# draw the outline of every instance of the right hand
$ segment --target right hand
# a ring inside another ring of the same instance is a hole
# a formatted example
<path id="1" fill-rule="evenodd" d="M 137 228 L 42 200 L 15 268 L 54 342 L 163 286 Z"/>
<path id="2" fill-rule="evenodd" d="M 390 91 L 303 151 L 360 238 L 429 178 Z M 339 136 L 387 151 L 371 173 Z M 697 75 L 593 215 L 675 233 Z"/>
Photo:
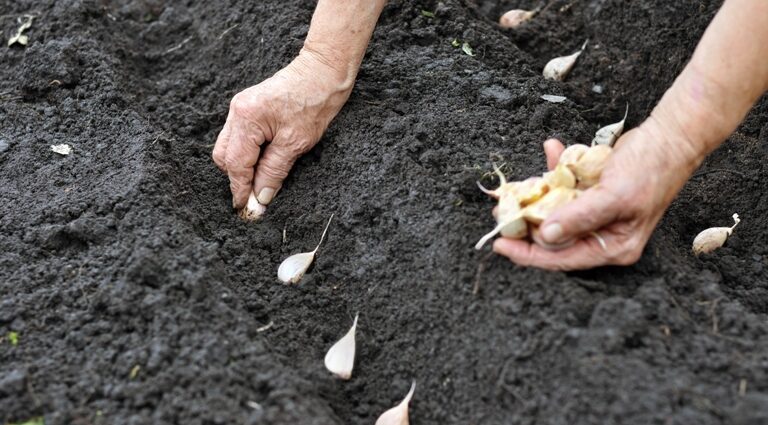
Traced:
<path id="1" fill-rule="evenodd" d="M 335 68 L 316 54 L 302 50 L 298 57 L 272 77 L 235 95 L 231 102 L 227 120 L 217 139 L 212 156 L 217 166 L 229 176 L 234 208 L 241 209 L 246 205 L 250 194 L 254 193 L 261 205 L 268 205 L 280 189 L 295 161 L 315 145 L 348 98 L 351 92 L 354 79 L 348 77 L 345 67 Z"/>

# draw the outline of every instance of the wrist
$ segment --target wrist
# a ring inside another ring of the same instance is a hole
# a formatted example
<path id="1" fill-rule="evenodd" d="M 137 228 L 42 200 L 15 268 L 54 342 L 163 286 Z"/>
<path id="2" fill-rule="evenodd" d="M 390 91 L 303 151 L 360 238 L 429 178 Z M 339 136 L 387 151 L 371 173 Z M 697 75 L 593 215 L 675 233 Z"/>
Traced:
<path id="1" fill-rule="evenodd" d="M 302 67 L 314 75 L 320 73 L 322 77 L 332 84 L 340 91 L 351 92 L 359 69 L 360 61 L 345 57 L 344 54 L 334 53 L 329 49 L 323 48 L 313 43 L 306 41 L 295 61 Z"/>

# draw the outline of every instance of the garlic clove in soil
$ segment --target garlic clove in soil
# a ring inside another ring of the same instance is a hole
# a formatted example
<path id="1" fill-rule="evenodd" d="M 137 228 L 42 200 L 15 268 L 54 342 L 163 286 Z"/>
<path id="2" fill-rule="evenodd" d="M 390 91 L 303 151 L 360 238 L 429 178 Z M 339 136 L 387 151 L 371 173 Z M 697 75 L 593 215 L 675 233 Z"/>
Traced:
<path id="1" fill-rule="evenodd" d="M 716 227 L 707 229 L 699 233 L 694 239 L 692 248 L 695 255 L 697 256 L 703 253 L 710 253 L 721 247 L 732 233 L 734 229 L 741 221 L 738 214 L 734 214 L 733 217 L 734 221 L 734 225 L 730 227 Z"/>
<path id="2" fill-rule="evenodd" d="M 500 17 L 499 24 L 502 28 L 508 28 L 513 29 L 518 27 L 524 23 L 531 19 L 538 13 L 538 9 L 530 11 L 526 10 L 519 9 L 509 10 Z"/>
<path id="3" fill-rule="evenodd" d="M 576 178 L 573 172 L 566 166 L 562 164 L 558 164 L 554 170 L 544 173 L 543 180 L 550 189 L 560 187 L 568 188 L 572 189 L 576 187 Z"/>
<path id="4" fill-rule="evenodd" d="M 355 337 L 359 314 L 355 316 L 352 326 L 348 332 L 328 350 L 324 360 L 325 366 L 328 370 L 339 378 L 345 380 L 350 379 L 354 365 L 356 346 Z"/>
<path id="5" fill-rule="evenodd" d="M 409 425 L 409 404 L 415 391 L 416 383 L 414 380 L 409 391 L 409 392 L 401 403 L 385 412 L 379 417 L 375 423 L 375 425 Z"/>
<path id="6" fill-rule="evenodd" d="M 603 170 L 613 150 L 609 145 L 594 145 L 587 150 L 576 163 L 573 167 L 574 173 L 578 181 L 578 189 L 586 189 L 593 186 L 599 182 Z"/>
<path id="7" fill-rule="evenodd" d="M 579 51 L 568 56 L 558 57 L 551 60 L 546 64 L 543 73 L 544 78 L 559 81 L 563 80 L 573 68 L 578 58 L 583 52 L 587 45 L 588 40 L 586 40 Z"/>
<path id="8" fill-rule="evenodd" d="M 612 147 L 616 141 L 621 135 L 623 133 L 625 121 L 628 113 L 628 103 L 627 105 L 623 119 L 619 122 L 602 127 L 596 133 L 592 141 L 592 146 L 599 145 L 607 145 Z"/>
<path id="9" fill-rule="evenodd" d="M 259 203 L 255 195 L 252 191 L 246 205 L 240 212 L 239 215 L 243 220 L 250 221 L 259 221 L 263 216 L 266 210 L 266 206 Z"/>
<path id="10" fill-rule="evenodd" d="M 573 171 L 574 166 L 579 160 L 587 151 L 589 148 L 589 146 L 582 144 L 574 144 L 565 149 L 562 153 L 557 163 L 564 165 Z"/>
<path id="11" fill-rule="evenodd" d="M 332 214 L 322 234 L 320 241 L 314 250 L 310 252 L 295 254 L 285 259 L 280 265 L 278 269 L 278 277 L 280 281 L 286 284 L 294 284 L 299 282 L 311 265 L 315 257 L 316 253 L 321 245 L 325 237 L 334 215 Z"/>

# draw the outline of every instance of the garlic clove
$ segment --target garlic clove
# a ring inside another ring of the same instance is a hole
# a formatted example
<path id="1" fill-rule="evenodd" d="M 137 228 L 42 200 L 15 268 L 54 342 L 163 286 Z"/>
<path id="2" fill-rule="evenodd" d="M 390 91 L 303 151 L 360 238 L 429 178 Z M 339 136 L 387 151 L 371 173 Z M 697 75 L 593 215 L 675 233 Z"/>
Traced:
<path id="1" fill-rule="evenodd" d="M 379 417 L 375 423 L 375 425 L 409 425 L 409 404 L 415 391 L 416 384 L 414 380 L 410 389 L 404 400 L 396 406 L 386 411 Z"/>
<path id="2" fill-rule="evenodd" d="M 285 259 L 280 265 L 278 269 L 278 277 L 280 281 L 286 284 L 294 284 L 299 282 L 311 265 L 314 259 L 316 254 L 324 239 L 328 230 L 334 215 L 332 214 L 322 234 L 320 241 L 314 250 L 310 252 L 295 254 Z"/>
<path id="3" fill-rule="evenodd" d="M 706 229 L 698 234 L 693 241 L 693 253 L 697 256 L 703 253 L 710 253 L 719 248 L 724 244 L 728 237 L 732 234 L 733 230 L 741 221 L 738 214 L 734 214 L 733 217 L 735 224 L 730 227 L 718 227 Z"/>
<path id="4" fill-rule="evenodd" d="M 593 186 L 598 183 L 604 168 L 613 150 L 609 145 L 594 145 L 587 150 L 573 167 L 573 170 L 578 182 L 578 189 L 585 189 Z"/>
<path id="5" fill-rule="evenodd" d="M 528 233 L 527 224 L 524 219 L 520 216 L 521 210 L 520 204 L 514 196 L 507 195 L 500 199 L 497 217 L 497 222 L 508 222 L 500 231 L 502 236 L 514 239 L 523 239 Z"/>
<path id="6" fill-rule="evenodd" d="M 354 365 L 356 345 L 355 340 L 355 336 L 359 313 L 355 317 L 352 326 L 346 334 L 329 349 L 324 359 L 325 367 L 332 373 L 341 379 L 346 380 L 350 379 Z"/>
<path id="7" fill-rule="evenodd" d="M 526 207 L 522 212 L 524 218 L 530 223 L 539 224 L 545 220 L 555 211 L 564 205 L 578 197 L 578 191 L 572 188 L 558 187 L 548 192 L 542 199 Z"/>
<path id="8" fill-rule="evenodd" d="M 243 220 L 250 221 L 256 221 L 260 220 L 263 216 L 266 210 L 266 206 L 259 203 L 254 193 L 251 193 L 247 202 L 247 205 L 240 211 L 239 215 Z"/>
<path id="9" fill-rule="evenodd" d="M 604 145 L 613 146 L 616 141 L 621 135 L 623 133 L 625 121 L 628 113 L 628 103 L 627 105 L 623 119 L 619 122 L 602 127 L 596 133 L 592 141 L 592 146 L 599 145 Z"/>
<path id="10" fill-rule="evenodd" d="M 578 161 L 586 152 L 589 148 L 589 146 L 582 144 L 574 144 L 565 149 L 562 153 L 557 163 L 564 165 L 573 171 L 573 167 Z"/>
<path id="11" fill-rule="evenodd" d="M 480 239 L 475 246 L 475 250 L 480 250 L 488 241 L 498 234 L 508 225 L 512 224 L 516 220 L 523 217 L 523 210 L 520 213 L 510 217 L 504 222 L 499 222 L 495 228 Z"/>
<path id="12" fill-rule="evenodd" d="M 562 82 L 574 66 L 578 58 L 583 52 L 587 45 L 588 40 L 586 40 L 579 51 L 568 56 L 558 57 L 551 60 L 546 64 L 543 73 L 544 78 Z"/>
<path id="13" fill-rule="evenodd" d="M 531 11 L 519 9 L 515 9 L 506 12 L 501 16 L 499 21 L 499 25 L 504 28 L 516 28 L 534 17 L 539 10 L 535 10 Z"/>
<path id="14" fill-rule="evenodd" d="M 572 189 L 576 187 L 576 178 L 572 171 L 566 166 L 562 164 L 558 164 L 554 170 L 547 172 L 543 174 L 543 180 L 551 190 L 551 189 L 559 187 L 571 188 Z"/>
<path id="15" fill-rule="evenodd" d="M 542 177 L 531 177 L 519 183 L 513 188 L 517 198 L 522 207 L 535 202 L 542 198 L 548 192 L 548 186 Z"/>

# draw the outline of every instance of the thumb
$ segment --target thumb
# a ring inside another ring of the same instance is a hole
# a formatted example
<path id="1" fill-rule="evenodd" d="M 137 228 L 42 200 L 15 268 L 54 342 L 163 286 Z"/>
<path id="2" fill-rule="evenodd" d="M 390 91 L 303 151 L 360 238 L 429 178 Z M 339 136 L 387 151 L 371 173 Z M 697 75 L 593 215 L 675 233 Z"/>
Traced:
<path id="1" fill-rule="evenodd" d="M 541 237 L 547 244 L 559 244 L 569 241 L 598 230 L 616 220 L 619 216 L 621 205 L 616 195 L 603 187 L 598 185 L 586 191 L 577 199 L 559 209 L 541 224 Z"/>
<path id="2" fill-rule="evenodd" d="M 254 181 L 254 191 L 260 204 L 265 205 L 269 205 L 282 186 L 283 182 L 288 175 L 299 154 L 291 145 L 283 144 L 277 137 L 276 140 L 265 148 L 257 165 Z"/>

